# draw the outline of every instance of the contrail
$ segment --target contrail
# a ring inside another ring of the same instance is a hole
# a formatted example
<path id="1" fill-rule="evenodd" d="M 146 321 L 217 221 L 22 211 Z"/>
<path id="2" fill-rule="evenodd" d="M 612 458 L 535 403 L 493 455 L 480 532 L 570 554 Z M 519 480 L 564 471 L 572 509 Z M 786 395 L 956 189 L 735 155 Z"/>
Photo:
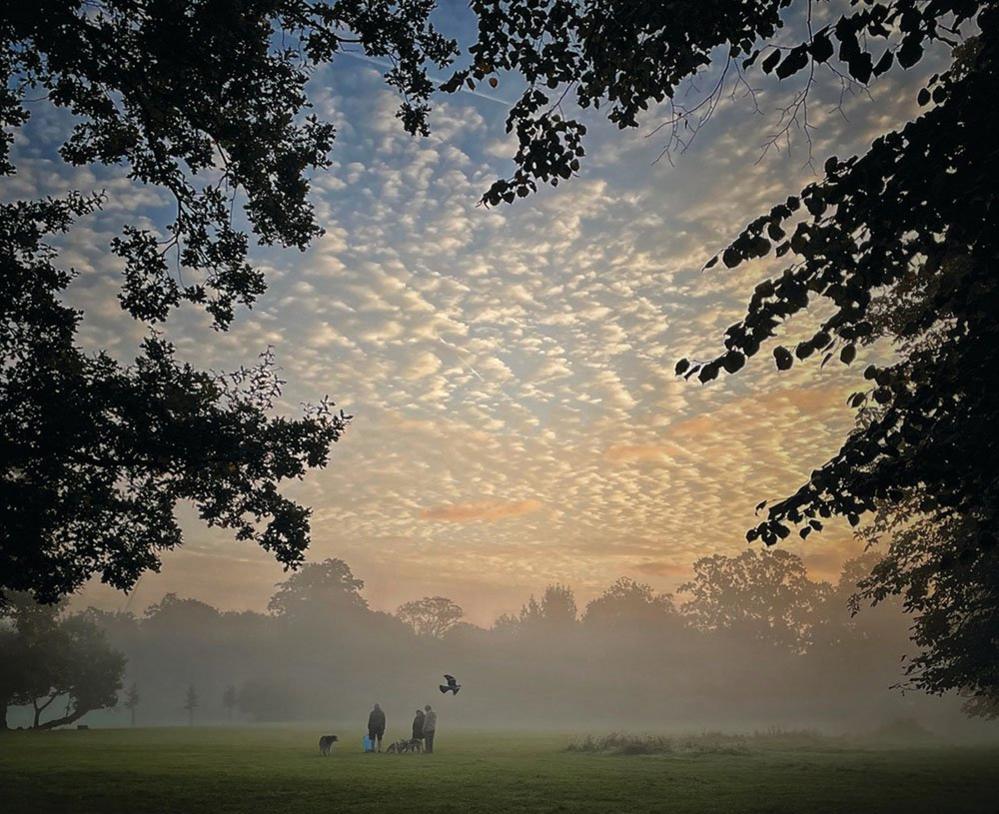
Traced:
<path id="1" fill-rule="evenodd" d="M 446 346 L 456 351 L 460 354 L 472 355 L 469 352 L 453 344 L 447 342 L 442 337 L 438 336 L 439 341 Z M 472 365 L 462 362 L 463 366 L 467 367 L 480 381 L 487 382 L 475 369 Z"/>
<path id="2" fill-rule="evenodd" d="M 520 407 L 519 403 L 507 393 L 503 385 L 496 381 L 491 383 L 484 378 L 472 365 L 462 360 L 460 355 L 470 356 L 474 355 L 468 351 L 444 340 L 442 336 L 438 336 L 438 340 L 444 345 L 459 354 L 459 364 L 471 372 L 482 382 L 488 386 L 496 388 L 501 396 L 514 407 Z"/>

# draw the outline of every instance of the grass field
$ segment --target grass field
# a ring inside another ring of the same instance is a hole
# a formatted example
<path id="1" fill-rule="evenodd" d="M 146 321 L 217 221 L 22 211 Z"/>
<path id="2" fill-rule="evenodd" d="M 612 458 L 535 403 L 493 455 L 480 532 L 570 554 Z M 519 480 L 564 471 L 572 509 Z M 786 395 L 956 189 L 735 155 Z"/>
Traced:
<path id="1" fill-rule="evenodd" d="M 682 750 L 662 755 L 630 755 L 567 751 L 569 736 L 499 733 L 441 732 L 434 756 L 362 754 L 357 738 L 348 738 L 329 759 L 318 756 L 317 730 L 284 728 L 161 728 L 0 734 L 0 809 L 6 814 L 53 812 L 172 812 L 266 812 L 270 814 L 301 812 L 791 812 L 999 812 L 999 747 L 858 748 L 834 741 L 810 743 L 784 739 L 699 751 Z"/>

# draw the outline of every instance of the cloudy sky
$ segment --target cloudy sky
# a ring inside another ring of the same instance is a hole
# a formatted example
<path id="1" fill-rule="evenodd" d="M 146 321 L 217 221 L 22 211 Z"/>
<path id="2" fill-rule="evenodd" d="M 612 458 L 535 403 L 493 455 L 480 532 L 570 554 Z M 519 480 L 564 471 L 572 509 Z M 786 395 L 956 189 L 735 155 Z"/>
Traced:
<path id="1" fill-rule="evenodd" d="M 475 203 L 514 152 L 502 124 L 517 89 L 510 83 L 437 100 L 430 139 L 407 137 L 393 115 L 399 100 L 384 87 L 379 64 L 347 54 L 316 76 L 310 88 L 317 112 L 338 124 L 333 167 L 314 178 L 313 199 L 326 235 L 305 252 L 256 252 L 268 272 L 269 292 L 224 335 L 215 334 L 197 308 L 184 308 L 165 328 L 184 359 L 219 370 L 250 362 L 270 344 L 287 380 L 286 409 L 328 394 L 355 419 L 328 466 L 289 490 L 314 508 L 311 559 L 342 557 L 364 581 L 371 605 L 384 610 L 421 595 L 446 594 L 483 625 L 556 580 L 574 586 L 581 603 L 621 575 L 672 590 L 700 555 L 740 552 L 757 502 L 785 494 L 828 457 L 853 421 L 844 399 L 861 386 L 862 357 L 849 369 L 806 364 L 778 377 L 766 352 L 735 377 L 704 386 L 671 375 L 678 357 L 712 355 L 758 281 L 779 267 L 760 263 L 736 272 L 701 267 L 749 219 L 815 177 L 800 133 L 787 151 L 760 154 L 794 88 L 773 88 L 756 77 L 758 114 L 751 99 L 726 96 L 686 154 L 653 165 L 663 143 L 652 131 L 666 113 L 652 112 L 641 129 L 622 133 L 592 119 L 587 161 L 573 181 L 511 206 L 486 210 Z M 171 212 L 164 194 L 130 185 L 118 168 L 68 169 L 53 154 L 67 119 L 39 105 L 17 143 L 20 173 L 4 194 L 22 196 L 105 187 L 111 195 L 106 210 L 80 224 L 63 250 L 63 261 L 82 272 L 70 296 L 87 310 L 81 339 L 128 360 L 145 329 L 122 315 L 116 299 L 121 270 L 106 248 L 125 222 L 165 223 Z M 283 571 L 265 554 L 187 519 L 185 548 L 166 556 L 161 574 L 145 576 L 130 600 L 99 586 L 90 586 L 79 601 L 140 609 L 170 590 L 232 608 L 262 608 Z M 888 74 L 865 95 L 841 95 L 838 79 L 826 77 L 811 98 L 815 166 L 834 153 L 845 157 L 912 115 L 918 76 Z M 834 526 L 807 545 L 793 544 L 817 577 L 833 578 L 842 560 L 860 550 L 845 527 Z M 708 76 L 689 89 L 691 99 L 711 85 Z M 808 330 L 803 319 L 786 329 L 791 336 Z"/>

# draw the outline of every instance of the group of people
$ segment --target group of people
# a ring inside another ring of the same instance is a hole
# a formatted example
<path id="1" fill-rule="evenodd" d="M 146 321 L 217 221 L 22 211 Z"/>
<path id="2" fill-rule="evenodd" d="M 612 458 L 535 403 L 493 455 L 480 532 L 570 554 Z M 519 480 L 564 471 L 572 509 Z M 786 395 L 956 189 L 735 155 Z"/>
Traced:
<path id="1" fill-rule="evenodd" d="M 417 709 L 412 726 L 412 739 L 421 743 L 423 752 L 432 754 L 437 721 L 437 713 L 427 704 L 424 709 Z M 368 736 L 377 752 L 381 752 L 381 746 L 386 726 L 386 715 L 377 702 L 370 712 L 368 722 Z"/>

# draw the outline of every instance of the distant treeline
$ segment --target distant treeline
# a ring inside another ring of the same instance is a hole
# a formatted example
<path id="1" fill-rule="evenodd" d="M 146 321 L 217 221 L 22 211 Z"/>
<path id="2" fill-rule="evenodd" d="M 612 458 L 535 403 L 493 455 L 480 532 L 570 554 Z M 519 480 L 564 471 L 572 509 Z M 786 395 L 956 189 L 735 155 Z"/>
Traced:
<path id="1" fill-rule="evenodd" d="M 388 711 L 389 731 L 403 732 L 418 705 L 441 704 L 443 725 L 652 727 L 810 725 L 844 729 L 870 727 L 900 717 L 918 717 L 932 725 L 956 720 L 960 699 L 937 699 L 892 688 L 901 678 L 900 661 L 909 649 L 908 618 L 892 602 L 851 614 L 849 603 L 857 581 L 871 570 L 870 556 L 847 562 L 836 585 L 810 580 L 801 560 L 787 551 L 748 551 L 736 557 L 714 556 L 696 561 L 691 579 L 680 589 L 681 600 L 624 577 L 580 609 L 569 586 L 552 585 L 539 597 L 530 597 L 518 614 L 500 616 L 489 630 L 464 623 L 460 607 L 444 597 L 430 597 L 404 604 L 395 615 L 369 609 L 361 582 L 340 559 L 306 565 L 278 586 L 266 613 L 221 611 L 201 601 L 168 594 L 140 616 L 89 609 L 84 615 L 106 631 L 109 643 L 128 658 L 118 709 L 90 714 L 97 721 L 139 724 L 294 721 L 362 721 L 375 701 Z M 445 671 L 457 675 L 464 688 L 457 697 L 442 698 L 436 688 Z"/>

